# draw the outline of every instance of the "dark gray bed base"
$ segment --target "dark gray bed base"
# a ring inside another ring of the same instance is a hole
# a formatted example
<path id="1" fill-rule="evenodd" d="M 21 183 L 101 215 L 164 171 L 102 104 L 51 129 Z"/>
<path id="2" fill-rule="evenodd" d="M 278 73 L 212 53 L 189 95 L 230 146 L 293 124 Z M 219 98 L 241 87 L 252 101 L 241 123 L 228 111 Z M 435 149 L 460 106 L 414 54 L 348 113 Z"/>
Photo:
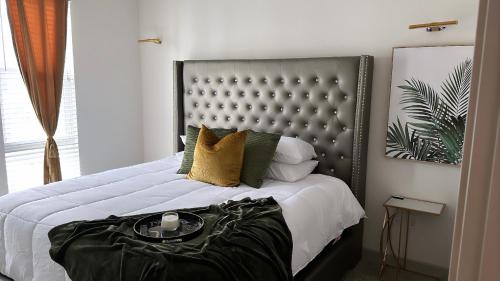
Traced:
<path id="1" fill-rule="evenodd" d="M 1 273 L 0 274 L 0 280 L 4 281 L 3 280 L 3 279 L 8 280 L 14 280 L 6 276 Z"/>
<path id="2" fill-rule="evenodd" d="M 369 56 L 352 57 L 253 60 L 174 61 L 174 132 L 174 144 L 178 151 L 184 150 L 179 136 L 185 134 L 185 128 L 189 125 L 198 126 L 202 123 L 210 127 L 220 127 L 256 130 L 300 138 L 313 144 L 318 155 L 319 165 L 315 172 L 340 178 L 346 182 L 360 203 L 364 207 L 370 105 L 371 88 L 373 68 L 373 57 Z M 361 257 L 363 226 L 362 222 L 346 230 L 338 242 L 325 248 L 309 265 L 298 273 L 295 279 L 301 281 L 338 281 L 346 271 L 356 265 Z"/>
<path id="3" fill-rule="evenodd" d="M 342 234 L 342 238 L 337 242 L 328 246 L 310 263 L 294 277 L 294 280 L 301 281 L 340 281 L 343 275 L 357 264 L 361 258 L 362 249 L 363 223 L 361 223 L 348 229 Z"/>

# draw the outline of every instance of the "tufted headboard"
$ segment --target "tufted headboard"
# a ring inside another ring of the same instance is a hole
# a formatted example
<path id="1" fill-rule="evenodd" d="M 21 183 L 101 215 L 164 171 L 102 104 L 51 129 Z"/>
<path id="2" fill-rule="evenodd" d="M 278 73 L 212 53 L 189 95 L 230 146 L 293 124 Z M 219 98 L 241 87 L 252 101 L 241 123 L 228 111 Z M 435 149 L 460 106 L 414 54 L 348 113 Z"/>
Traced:
<path id="1" fill-rule="evenodd" d="M 202 123 L 210 127 L 219 127 L 244 129 L 281 134 L 287 136 L 298 137 L 313 144 L 318 155 L 319 165 L 315 172 L 340 178 L 348 184 L 359 201 L 364 205 L 371 86 L 373 67 L 373 58 L 369 56 L 354 57 L 309 58 L 299 59 L 241 60 L 174 61 L 174 98 L 177 112 L 173 115 L 178 119 L 174 121 L 176 134 L 174 143 L 179 151 L 184 147 L 178 136 L 184 134 L 187 125 L 198 126 Z"/>

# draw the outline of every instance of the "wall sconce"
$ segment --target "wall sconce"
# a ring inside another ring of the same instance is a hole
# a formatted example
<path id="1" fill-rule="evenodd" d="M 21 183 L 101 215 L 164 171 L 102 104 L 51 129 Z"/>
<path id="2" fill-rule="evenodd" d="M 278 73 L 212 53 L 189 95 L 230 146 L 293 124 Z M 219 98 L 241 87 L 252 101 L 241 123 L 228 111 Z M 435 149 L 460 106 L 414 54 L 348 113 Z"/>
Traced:
<path id="1" fill-rule="evenodd" d="M 140 43 L 147 43 L 162 44 L 162 40 L 159 38 L 147 38 L 145 39 L 141 39 L 137 41 Z"/>
<path id="2" fill-rule="evenodd" d="M 425 28 L 427 32 L 430 32 L 441 31 L 445 30 L 447 26 L 452 25 L 457 25 L 459 21 L 455 20 L 450 20 L 452 21 L 435 22 L 419 24 L 414 24 L 409 26 L 409 29 L 412 29 Z"/>

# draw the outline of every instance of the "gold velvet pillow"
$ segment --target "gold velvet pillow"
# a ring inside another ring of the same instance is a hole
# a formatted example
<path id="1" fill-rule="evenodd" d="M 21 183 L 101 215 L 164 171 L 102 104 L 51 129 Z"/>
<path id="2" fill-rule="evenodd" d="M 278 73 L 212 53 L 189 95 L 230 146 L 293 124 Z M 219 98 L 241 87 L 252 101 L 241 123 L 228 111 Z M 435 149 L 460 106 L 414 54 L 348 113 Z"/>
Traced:
<path id="1" fill-rule="evenodd" d="M 196 144 L 194 153 L 193 164 L 187 178 L 221 186 L 238 186 L 240 183 L 240 176 L 244 155 L 247 131 L 236 132 L 228 135 L 220 139 L 206 127 L 202 125 Z"/>

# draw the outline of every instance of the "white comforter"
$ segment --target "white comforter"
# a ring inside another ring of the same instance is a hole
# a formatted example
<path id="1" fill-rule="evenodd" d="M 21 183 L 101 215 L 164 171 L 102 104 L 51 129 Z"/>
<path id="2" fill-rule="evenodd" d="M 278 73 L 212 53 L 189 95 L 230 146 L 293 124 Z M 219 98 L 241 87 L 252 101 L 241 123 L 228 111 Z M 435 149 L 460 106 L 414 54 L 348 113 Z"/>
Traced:
<path id="1" fill-rule="evenodd" d="M 0 197 L 0 272 L 18 281 L 61 281 L 67 278 L 63 268 L 51 260 L 48 254 L 50 246 L 47 234 L 52 227 L 76 220 L 104 219 L 110 215 L 128 215 L 183 208 L 204 206 L 225 201 L 229 199 L 237 200 L 245 197 L 258 198 L 273 196 L 279 203 L 283 210 L 283 214 L 292 234 L 293 246 L 292 267 L 294 274 L 303 268 L 330 242 L 341 234 L 343 230 L 358 223 L 365 213 L 346 184 L 337 178 L 314 174 L 294 183 L 287 183 L 267 180 L 261 189 L 256 189 L 243 185 L 237 188 L 225 188 L 185 179 L 185 175 L 175 174 L 180 164 L 178 157 L 173 156 L 166 159 L 69 180 Z"/>

